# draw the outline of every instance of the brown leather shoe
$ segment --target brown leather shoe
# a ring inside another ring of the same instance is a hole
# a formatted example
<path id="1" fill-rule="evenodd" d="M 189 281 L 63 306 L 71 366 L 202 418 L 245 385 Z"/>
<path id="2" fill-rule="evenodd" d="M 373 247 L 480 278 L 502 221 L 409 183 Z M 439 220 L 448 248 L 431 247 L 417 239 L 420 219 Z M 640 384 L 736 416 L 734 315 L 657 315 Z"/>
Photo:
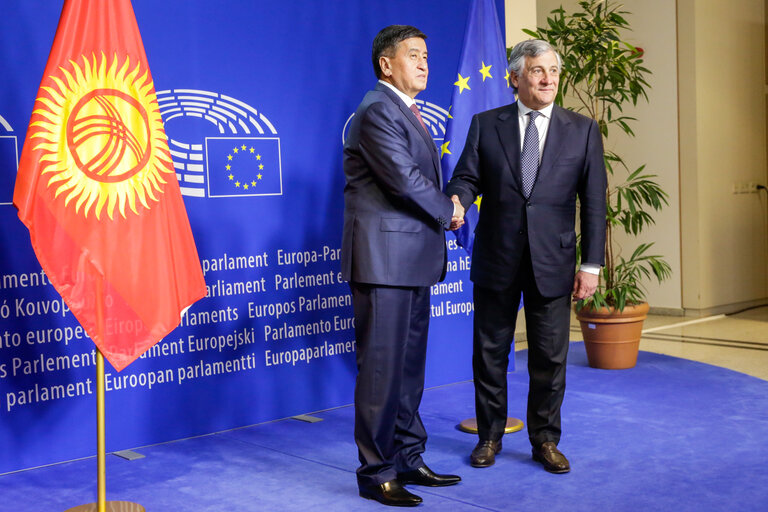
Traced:
<path id="1" fill-rule="evenodd" d="M 422 502 L 422 498 L 408 491 L 396 480 L 392 480 L 378 485 L 364 486 L 360 486 L 359 491 L 359 495 L 364 498 L 375 500 L 385 505 L 392 506 L 417 506 Z"/>
<path id="2" fill-rule="evenodd" d="M 557 449 L 557 445 L 553 442 L 544 442 L 538 449 L 534 447 L 532 451 L 532 456 L 533 460 L 541 463 L 548 472 L 558 474 L 570 472 L 570 466 L 568 461 L 564 455 Z"/>
<path id="3" fill-rule="evenodd" d="M 495 455 L 501 451 L 502 447 L 502 441 L 484 440 L 479 440 L 471 454 L 470 459 L 471 466 L 480 468 L 492 466 L 495 462 Z"/>

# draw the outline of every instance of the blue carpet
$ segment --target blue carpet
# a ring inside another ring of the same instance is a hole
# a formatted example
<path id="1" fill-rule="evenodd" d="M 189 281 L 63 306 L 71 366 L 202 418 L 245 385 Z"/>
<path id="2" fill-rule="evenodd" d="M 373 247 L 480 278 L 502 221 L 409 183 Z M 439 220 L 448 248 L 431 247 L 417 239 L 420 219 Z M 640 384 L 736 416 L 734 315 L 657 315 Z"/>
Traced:
<path id="1" fill-rule="evenodd" d="M 552 476 L 530 460 L 530 448 L 525 431 L 506 436 L 495 466 L 484 469 L 470 468 L 467 459 L 476 439 L 455 429 L 460 420 L 474 415 L 472 382 L 465 382 L 426 390 L 421 411 L 430 436 L 425 459 L 435 470 L 460 474 L 464 479 L 459 485 L 442 489 L 412 488 L 425 499 L 419 510 L 448 511 L 633 511 L 640 510 L 711 511 L 768 510 L 768 382 L 729 370 L 666 356 L 641 352 L 636 369 L 618 371 L 602 371 L 588 368 L 582 343 L 571 345 L 561 447 L 572 463 L 572 473 Z M 358 463 L 353 438 L 353 409 L 346 407 L 314 414 L 324 420 L 313 424 L 290 419 L 202 437 L 138 449 L 146 458 L 130 462 L 111 455 L 107 457 L 108 499 L 140 502 L 148 511 L 179 512 L 346 510 L 384 510 L 379 504 L 358 498 L 354 470 Z M 0 476 L 0 512 L 61 511 L 73 506 L 95 501 L 95 458 Z M 509 374 L 511 416 L 524 418 L 527 387 L 526 352 L 518 352 L 516 372 Z"/>

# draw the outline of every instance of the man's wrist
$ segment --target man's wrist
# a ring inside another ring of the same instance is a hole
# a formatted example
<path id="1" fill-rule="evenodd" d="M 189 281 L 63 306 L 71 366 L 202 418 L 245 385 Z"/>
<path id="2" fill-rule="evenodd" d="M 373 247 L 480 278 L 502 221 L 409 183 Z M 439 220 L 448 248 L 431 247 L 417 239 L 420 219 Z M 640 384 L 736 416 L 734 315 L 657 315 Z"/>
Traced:
<path id="1" fill-rule="evenodd" d="M 580 268 L 580 272 L 581 271 L 595 275 L 599 275 L 601 267 L 600 265 L 585 263 L 583 263 Z"/>

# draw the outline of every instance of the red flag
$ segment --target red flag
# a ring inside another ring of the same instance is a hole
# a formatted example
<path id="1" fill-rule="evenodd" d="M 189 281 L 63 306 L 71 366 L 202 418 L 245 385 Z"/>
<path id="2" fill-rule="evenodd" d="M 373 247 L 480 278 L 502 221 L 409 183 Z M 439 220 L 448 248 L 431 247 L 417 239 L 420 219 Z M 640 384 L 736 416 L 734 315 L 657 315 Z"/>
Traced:
<path id="1" fill-rule="evenodd" d="M 22 153 L 13 199 L 20 218 L 29 229 L 33 248 L 48 277 L 103 354 L 118 371 L 123 369 L 178 325 L 182 310 L 207 294 L 203 276 L 171 158 L 144 49 L 130 0 L 66 0 L 34 108 Z"/>

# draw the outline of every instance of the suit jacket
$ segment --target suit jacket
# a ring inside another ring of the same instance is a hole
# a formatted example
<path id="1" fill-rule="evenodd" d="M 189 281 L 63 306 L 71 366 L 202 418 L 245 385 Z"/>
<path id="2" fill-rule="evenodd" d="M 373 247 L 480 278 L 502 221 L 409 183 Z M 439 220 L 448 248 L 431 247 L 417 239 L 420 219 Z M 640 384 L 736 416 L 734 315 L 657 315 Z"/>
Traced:
<path id="1" fill-rule="evenodd" d="M 464 149 L 446 191 L 449 197 L 456 193 L 467 207 L 482 193 L 479 221 L 476 228 L 470 277 L 473 282 L 490 289 L 502 289 L 512 285 L 527 241 L 530 251 L 535 281 L 542 295 L 550 297 L 564 296 L 572 291 L 576 260 L 576 235 L 575 230 L 576 198 L 580 204 L 581 257 L 584 263 L 603 265 L 606 227 L 606 191 L 607 181 L 601 137 L 597 123 L 591 119 L 554 105 L 537 179 L 528 200 L 523 196 L 520 163 L 520 134 L 517 103 L 474 115 Z"/>
<path id="2" fill-rule="evenodd" d="M 359 106 L 351 122 L 345 147 L 343 164 L 346 181 L 344 192 L 345 207 L 341 259 L 342 276 L 345 280 L 363 283 L 397 286 L 430 286 L 443 278 L 445 273 L 446 252 L 444 228 L 450 223 L 454 204 L 442 192 L 442 182 L 438 150 L 415 116 L 395 93 L 381 83 L 368 92 Z"/>

